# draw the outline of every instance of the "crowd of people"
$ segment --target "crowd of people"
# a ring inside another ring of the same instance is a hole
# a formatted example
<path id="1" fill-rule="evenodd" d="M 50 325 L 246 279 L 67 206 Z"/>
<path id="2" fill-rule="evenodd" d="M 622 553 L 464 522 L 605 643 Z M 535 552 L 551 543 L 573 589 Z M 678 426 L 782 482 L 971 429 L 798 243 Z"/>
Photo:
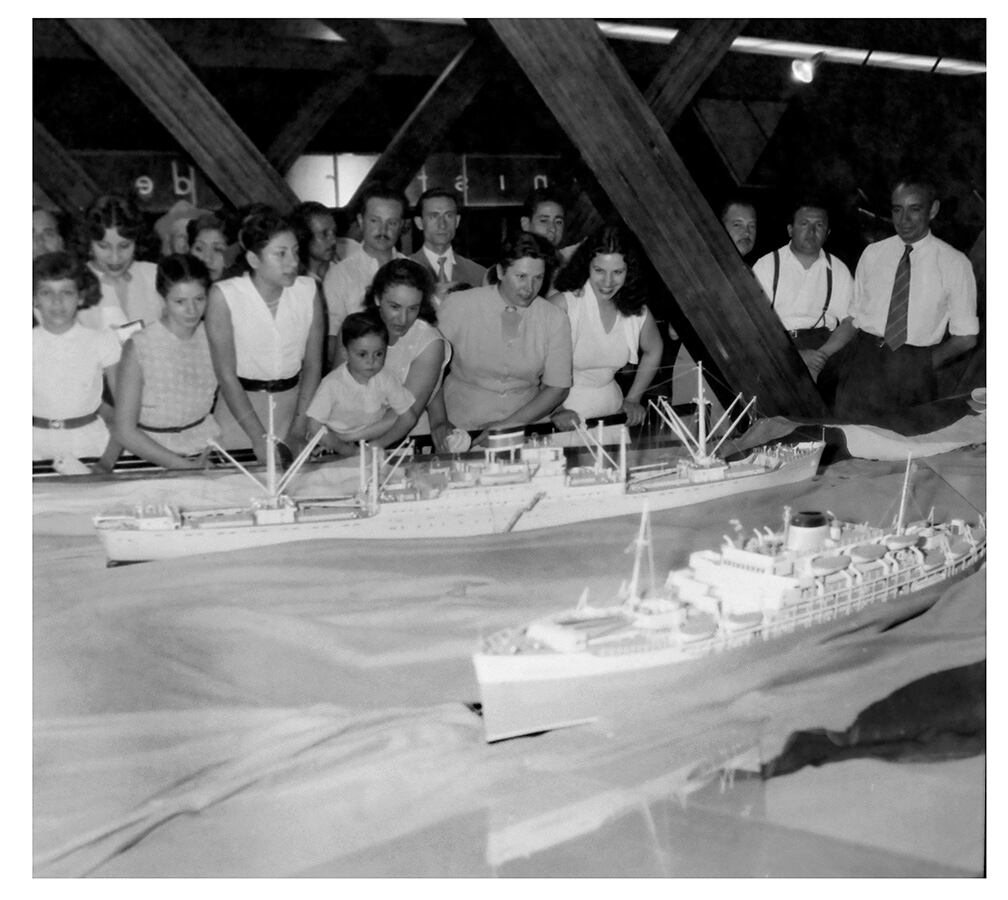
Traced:
<path id="1" fill-rule="evenodd" d="M 204 467 L 211 441 L 226 449 L 248 448 L 264 463 L 271 417 L 281 463 L 295 455 L 319 432 L 327 453 L 353 455 L 361 439 L 388 448 L 410 435 L 427 435 L 437 452 L 460 451 L 483 441 L 490 429 L 543 423 L 561 429 L 619 413 L 633 426 L 644 420 L 644 398 L 660 367 L 666 340 L 651 308 L 642 247 L 624 225 L 606 223 L 577 244 L 564 246 L 565 201 L 550 189 L 534 191 L 489 268 L 463 256 L 452 246 L 463 214 L 454 191 L 433 188 L 422 194 L 413 210 L 400 192 L 376 183 L 365 188 L 354 223 L 320 203 L 302 203 L 287 214 L 257 203 L 230 217 L 179 202 L 154 224 L 154 235 L 129 197 L 97 197 L 77 224 L 57 210 L 33 209 L 33 455 L 64 473 L 111 470 L 123 450 L 168 469 Z M 940 205 L 934 184 L 910 175 L 897 181 L 892 194 L 894 236 L 868 246 L 852 274 L 843 261 L 825 250 L 830 212 L 822 202 L 808 198 L 795 205 L 786 244 L 754 261 L 752 272 L 834 414 L 854 419 L 936 399 L 938 370 L 974 349 L 978 332 L 976 284 L 969 259 L 930 232 Z M 756 209 L 745 200 L 732 200 L 722 210 L 722 223 L 743 258 L 752 253 L 757 235 Z M 424 243 L 411 257 L 400 252 L 398 244 L 411 215 Z M 157 262 L 141 259 L 157 234 Z"/>

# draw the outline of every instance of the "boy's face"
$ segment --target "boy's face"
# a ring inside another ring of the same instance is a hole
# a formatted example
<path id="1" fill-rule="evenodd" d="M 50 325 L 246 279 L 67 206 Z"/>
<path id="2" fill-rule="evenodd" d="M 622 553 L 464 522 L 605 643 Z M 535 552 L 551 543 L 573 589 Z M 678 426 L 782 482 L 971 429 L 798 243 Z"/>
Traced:
<path id="1" fill-rule="evenodd" d="M 61 279 L 59 280 L 41 280 L 36 283 L 33 302 L 39 313 L 43 328 L 54 333 L 62 333 L 68 331 L 74 324 L 80 300 L 76 283 L 71 279 Z"/>
<path id="2" fill-rule="evenodd" d="M 537 206 L 532 217 L 521 217 L 521 223 L 522 229 L 539 235 L 545 238 L 555 247 L 559 247 L 563 237 L 565 223 L 564 210 L 559 204 L 551 201 L 544 201 Z"/>
<path id="3" fill-rule="evenodd" d="M 386 341 L 378 334 L 367 334 L 353 340 L 347 345 L 347 368 L 353 378 L 361 384 L 365 384 L 383 368 L 387 349 Z"/>

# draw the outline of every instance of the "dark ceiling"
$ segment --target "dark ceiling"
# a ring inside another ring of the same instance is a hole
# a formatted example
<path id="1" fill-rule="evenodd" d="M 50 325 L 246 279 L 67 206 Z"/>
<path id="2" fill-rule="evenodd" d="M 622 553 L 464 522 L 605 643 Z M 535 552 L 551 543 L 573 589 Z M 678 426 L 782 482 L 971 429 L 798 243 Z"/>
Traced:
<path id="1" fill-rule="evenodd" d="M 859 188 L 875 209 L 886 209 L 886 184 L 895 169 L 925 164 L 947 182 L 947 195 L 968 229 L 978 230 L 985 191 L 986 77 L 954 76 L 824 63 L 812 85 L 796 85 L 788 76 L 788 58 L 729 52 L 698 93 L 697 100 L 781 104 L 785 112 L 746 181 L 759 191 L 825 185 L 846 197 Z M 312 90 L 362 65 L 374 70 L 307 146 L 307 153 L 381 152 L 444 68 L 472 36 L 464 26 L 382 20 L 178 20 L 151 21 L 258 147 L 267 148 Z M 179 150 L 171 136 L 61 19 L 34 21 L 34 115 L 68 151 L 101 150 Z M 982 19 L 751 19 L 743 30 L 744 36 L 986 61 L 986 21 Z M 445 151 L 477 153 L 566 153 L 572 150 L 553 117 L 515 64 L 506 59 L 451 129 Z M 644 90 L 668 55 L 668 46 L 612 39 L 611 46 L 633 80 Z M 685 119 L 670 135 L 688 163 L 696 125 Z M 688 20 L 612 20 L 681 28 Z M 705 152 L 695 152 L 693 164 L 703 167 Z M 346 41 L 333 41 L 332 30 Z"/>

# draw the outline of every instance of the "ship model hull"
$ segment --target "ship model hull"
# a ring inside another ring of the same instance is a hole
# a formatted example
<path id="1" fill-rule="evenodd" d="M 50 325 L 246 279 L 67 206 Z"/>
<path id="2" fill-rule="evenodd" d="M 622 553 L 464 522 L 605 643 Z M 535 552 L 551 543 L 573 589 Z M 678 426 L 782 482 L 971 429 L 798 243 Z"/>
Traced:
<path id="1" fill-rule="evenodd" d="M 787 457 L 774 466 L 744 462 L 722 465 L 718 480 L 698 481 L 650 473 L 644 479 L 624 481 L 600 479 L 597 483 L 573 484 L 564 473 L 533 477 L 524 483 L 454 487 L 426 499 L 398 499 L 379 503 L 373 511 L 352 498 L 313 504 L 306 501 L 294 501 L 294 521 L 256 525 L 251 513 L 229 522 L 213 515 L 213 510 L 182 513 L 176 521 L 140 528 L 135 517 L 96 516 L 96 529 L 110 563 L 136 562 L 234 550 L 305 540 L 349 540 L 447 538 L 479 536 L 531 530 L 626 515 L 639 515 L 645 505 L 656 511 L 695 504 L 745 492 L 800 482 L 814 477 L 824 446 L 823 442 L 809 442 L 787 450 Z"/>
<path id="2" fill-rule="evenodd" d="M 637 592 L 643 548 L 650 548 L 650 530 L 646 512 L 642 517 L 633 577 L 609 606 L 590 606 L 585 592 L 579 605 L 485 637 L 473 657 L 488 742 L 601 720 L 643 715 L 659 708 L 663 714 L 740 695 L 804 656 L 790 653 L 815 653 L 818 636 L 833 629 L 845 630 L 887 615 L 883 605 L 896 603 L 908 608 L 921 590 L 975 573 L 986 558 L 986 528 L 956 519 L 937 525 L 929 521 L 902 527 L 904 498 L 895 532 L 837 520 L 826 513 L 785 511 L 785 525 L 778 533 L 767 529 L 742 543 L 727 540 L 720 551 L 693 551 L 688 568 L 670 571 L 663 588 L 652 597 L 641 597 Z M 916 600 L 925 609 L 926 597 Z"/>
<path id="3" fill-rule="evenodd" d="M 638 714 L 647 716 L 659 708 L 663 715 L 693 708 L 701 696 L 707 704 L 736 697 L 786 666 L 788 656 L 799 646 L 834 627 L 841 618 L 852 626 L 882 612 L 875 603 L 849 612 L 824 612 L 821 621 L 770 639 L 740 636 L 727 640 L 723 649 L 699 658 L 675 655 L 664 660 L 653 658 L 640 667 L 609 667 L 571 671 L 569 660 L 553 659 L 552 673 L 547 667 L 531 673 L 522 664 L 510 665 L 507 657 L 478 653 L 473 656 L 479 686 L 485 738 L 490 742 L 606 720 L 607 714 L 626 717 Z M 909 598 L 902 595 L 895 599 L 880 599 L 877 603 L 905 602 Z M 974 563 L 963 572 L 975 571 L 979 563 Z"/>

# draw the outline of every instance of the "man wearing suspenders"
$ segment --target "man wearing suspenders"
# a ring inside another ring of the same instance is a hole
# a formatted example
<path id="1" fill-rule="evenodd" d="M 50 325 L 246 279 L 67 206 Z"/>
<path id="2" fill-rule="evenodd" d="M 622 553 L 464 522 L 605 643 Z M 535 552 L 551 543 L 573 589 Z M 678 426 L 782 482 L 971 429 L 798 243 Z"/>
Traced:
<path id="1" fill-rule="evenodd" d="M 838 324 L 846 318 L 853 295 L 853 279 L 849 270 L 843 262 L 822 249 L 829 232 L 828 212 L 823 206 L 805 201 L 794 209 L 791 223 L 788 227 L 789 244 L 763 256 L 752 266 L 755 275 L 813 377 L 817 377 L 832 350 L 829 345 Z"/>

